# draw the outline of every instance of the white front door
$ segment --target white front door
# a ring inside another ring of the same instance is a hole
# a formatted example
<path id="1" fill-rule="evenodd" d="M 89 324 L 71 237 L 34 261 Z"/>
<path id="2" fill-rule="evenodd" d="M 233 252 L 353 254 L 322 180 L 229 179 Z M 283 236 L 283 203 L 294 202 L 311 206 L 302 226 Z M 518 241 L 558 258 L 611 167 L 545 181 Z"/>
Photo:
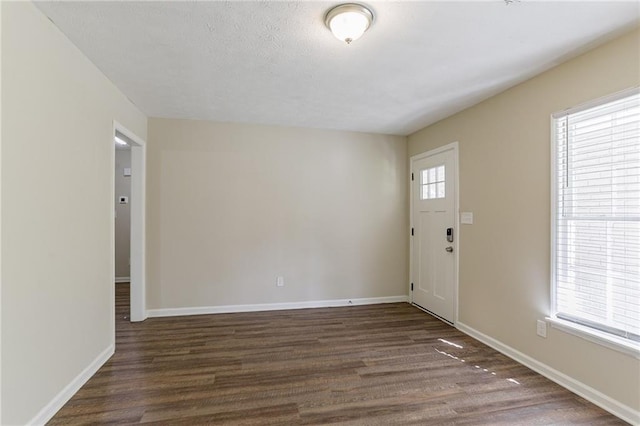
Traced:
<path id="1" fill-rule="evenodd" d="M 451 323 L 454 323 L 457 279 L 457 223 L 456 219 L 457 187 L 457 144 L 455 143 L 411 158 L 411 225 L 412 229 L 411 252 L 412 303 Z"/>

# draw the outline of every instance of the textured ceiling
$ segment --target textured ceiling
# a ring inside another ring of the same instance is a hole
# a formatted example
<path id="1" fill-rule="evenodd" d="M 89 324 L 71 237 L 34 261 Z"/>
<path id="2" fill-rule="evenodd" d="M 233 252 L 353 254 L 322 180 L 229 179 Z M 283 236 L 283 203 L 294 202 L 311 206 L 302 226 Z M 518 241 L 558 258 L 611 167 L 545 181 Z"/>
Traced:
<path id="1" fill-rule="evenodd" d="M 549 2 L 525 0 L 507 5 L 504 0 L 486 1 L 368 2 L 376 16 L 373 27 L 359 40 L 348 46 L 335 39 L 323 24 L 324 13 L 337 2 L 276 1 L 156 2 L 43 2 L 36 5 L 148 116 L 310 127 L 406 135 L 491 96 L 639 24 L 640 6 L 637 1 L 583 1 Z"/>

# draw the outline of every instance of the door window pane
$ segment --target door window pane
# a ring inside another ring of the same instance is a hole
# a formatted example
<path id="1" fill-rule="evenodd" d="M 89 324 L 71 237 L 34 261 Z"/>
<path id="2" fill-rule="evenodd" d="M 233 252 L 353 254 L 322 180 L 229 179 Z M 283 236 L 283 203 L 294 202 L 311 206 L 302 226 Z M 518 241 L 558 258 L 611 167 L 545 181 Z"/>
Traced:
<path id="1" fill-rule="evenodd" d="M 423 200 L 430 199 L 445 198 L 445 166 L 443 165 L 421 170 L 421 199 Z"/>

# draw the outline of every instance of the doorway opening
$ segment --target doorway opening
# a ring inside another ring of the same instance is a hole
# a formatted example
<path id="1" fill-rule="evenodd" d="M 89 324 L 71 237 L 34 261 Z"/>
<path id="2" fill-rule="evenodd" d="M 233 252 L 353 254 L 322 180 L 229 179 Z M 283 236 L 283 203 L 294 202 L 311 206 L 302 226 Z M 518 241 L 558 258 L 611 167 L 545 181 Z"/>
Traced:
<path id="1" fill-rule="evenodd" d="M 129 318 L 131 322 L 142 321 L 147 319 L 145 297 L 145 180 L 146 173 L 145 169 L 146 147 L 144 141 L 119 123 L 114 122 L 113 133 L 112 184 L 112 198 L 114 202 L 112 228 L 112 265 L 114 286 L 113 291 L 112 315 L 113 333 L 115 340 L 115 298 L 117 281 L 130 283 L 129 299 L 130 313 Z"/>
<path id="2" fill-rule="evenodd" d="M 125 140 L 123 135 L 116 131 L 115 141 L 115 178 L 114 182 L 115 194 L 114 204 L 115 228 L 115 273 L 116 295 L 116 312 L 117 320 L 128 320 L 130 316 L 130 305 L 129 300 L 123 300 L 123 296 L 129 299 L 130 289 L 130 270 L 131 260 L 130 256 L 131 240 L 131 218 L 130 214 L 131 184 L 131 144 Z"/>
<path id="3" fill-rule="evenodd" d="M 411 226 L 410 249 L 411 303 L 447 323 L 453 324 L 457 323 L 458 301 L 458 255 L 459 241 L 458 200 L 458 143 L 454 143 L 414 156 L 410 159 L 411 175 L 410 220 Z"/>

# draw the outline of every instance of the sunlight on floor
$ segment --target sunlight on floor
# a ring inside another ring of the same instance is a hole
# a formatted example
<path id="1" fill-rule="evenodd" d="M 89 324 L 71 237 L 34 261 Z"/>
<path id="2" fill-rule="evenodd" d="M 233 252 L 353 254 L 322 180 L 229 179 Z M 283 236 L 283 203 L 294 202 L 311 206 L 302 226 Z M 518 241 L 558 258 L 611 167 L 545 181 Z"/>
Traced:
<path id="1" fill-rule="evenodd" d="M 442 342 L 455 347 L 458 348 L 462 349 L 464 347 L 462 346 L 457 344 L 446 340 L 441 338 L 437 339 Z"/>
<path id="2" fill-rule="evenodd" d="M 436 352 L 437 352 L 448 357 L 459 361 L 465 363 L 463 362 L 467 362 L 463 359 L 450 353 L 434 348 Z M 463 346 L 453 343 L 443 339 L 437 339 L 444 343 L 448 344 L 457 348 L 463 348 Z M 512 378 L 507 378 L 506 381 L 516 384 L 521 385 L 521 383 L 516 380 Z M 489 373 L 489 370 L 478 365 L 475 365 L 474 367 L 483 371 Z M 498 375 L 494 372 L 490 372 L 491 375 L 496 376 Z"/>

